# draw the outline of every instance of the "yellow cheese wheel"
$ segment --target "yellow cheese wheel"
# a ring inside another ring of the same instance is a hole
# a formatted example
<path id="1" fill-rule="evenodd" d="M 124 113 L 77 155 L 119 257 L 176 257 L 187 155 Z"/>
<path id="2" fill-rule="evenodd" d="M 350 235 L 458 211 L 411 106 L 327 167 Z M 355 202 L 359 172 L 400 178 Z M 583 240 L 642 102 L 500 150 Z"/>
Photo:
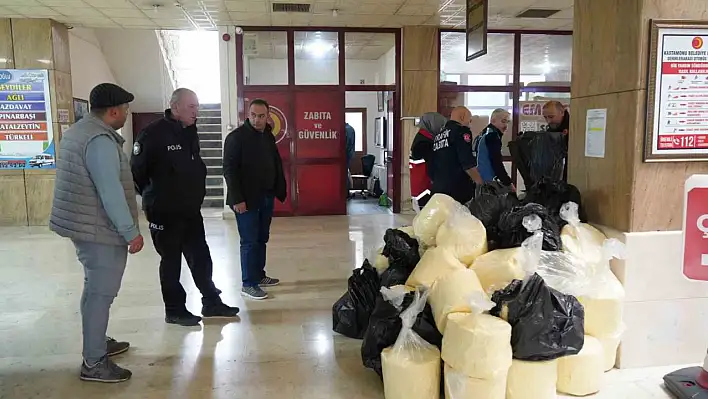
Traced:
<path id="1" fill-rule="evenodd" d="M 547 361 L 526 361 L 514 359 L 508 373 L 507 387 L 506 392 L 506 399 L 551 399 L 556 397 L 557 369 L 558 369 L 557 360 Z"/>
<path id="2" fill-rule="evenodd" d="M 385 399 L 429 399 L 439 397 L 441 372 L 440 353 L 437 348 L 431 346 L 425 348 L 419 347 L 394 350 L 390 347 L 383 350 L 381 356 Z"/>
<path id="3" fill-rule="evenodd" d="M 602 345 L 596 338 L 586 335 L 582 350 L 576 355 L 563 357 L 558 360 L 558 371 L 557 390 L 562 393 L 577 396 L 584 396 L 593 394 L 600 391 L 604 369 L 605 354 Z"/>
<path id="4" fill-rule="evenodd" d="M 473 378 L 467 376 L 462 373 L 455 370 L 447 364 L 444 365 L 445 399 L 505 399 L 506 374 L 499 374 L 496 378 L 488 380 Z"/>
<path id="5" fill-rule="evenodd" d="M 482 287 L 474 271 L 464 268 L 451 272 L 437 280 L 432 286 L 428 300 L 431 307 L 436 325 L 441 333 L 444 333 L 448 314 L 459 312 L 467 313 L 471 312 L 470 299 L 475 292 L 479 293 L 483 293 Z"/>
<path id="6" fill-rule="evenodd" d="M 469 377 L 481 379 L 495 379 L 502 375 L 506 375 L 512 363 L 511 332 L 511 326 L 499 318 L 486 314 L 472 314 L 456 313 L 449 315 L 446 329 L 443 336 L 442 355 L 443 361 L 451 367 Z"/>
<path id="7" fill-rule="evenodd" d="M 608 371 L 612 370 L 615 366 L 617 355 L 618 348 L 620 344 L 621 340 L 621 336 L 617 335 L 616 336 L 604 337 L 596 337 L 602 345 L 604 354 L 603 370 Z"/>
<path id="8" fill-rule="evenodd" d="M 585 330 L 586 334 L 596 337 L 603 337 L 616 336 L 623 330 L 623 324 L 624 288 L 615 275 L 610 270 L 606 270 L 597 276 L 589 286 L 589 295 L 579 296 L 578 299 L 585 308 Z"/>
<path id="9" fill-rule="evenodd" d="M 382 255 L 383 247 L 379 248 L 376 252 L 374 263 L 373 265 L 379 274 L 382 274 L 389 267 L 389 263 L 388 258 Z"/>
<path id="10" fill-rule="evenodd" d="M 403 227 L 399 227 L 398 230 L 403 232 L 410 236 L 412 238 L 416 238 L 415 232 L 413 226 L 401 226 Z"/>
<path id="11" fill-rule="evenodd" d="M 483 224 L 474 216 L 468 213 L 461 212 L 450 217 L 446 222 L 441 225 L 437 233 L 436 242 L 438 247 L 443 247 L 448 248 L 455 257 L 461 262 L 468 266 L 472 264 L 477 257 L 487 252 L 487 241 L 486 230 Z"/>
<path id="12" fill-rule="evenodd" d="M 523 279 L 525 275 L 523 268 L 520 248 L 511 248 L 492 251 L 478 257 L 469 268 L 475 271 L 485 292 L 491 293 L 497 290 L 505 288 L 513 279 Z"/>
<path id="13" fill-rule="evenodd" d="M 429 246 L 435 246 L 437 233 L 439 228 L 457 208 L 458 211 L 462 205 L 458 203 L 451 197 L 444 194 L 434 194 L 421 212 L 414 218 L 413 225 L 415 234 L 421 242 Z"/>
<path id="14" fill-rule="evenodd" d="M 604 242 L 607 238 L 603 233 L 589 224 L 581 223 L 575 227 L 568 224 L 564 226 L 561 232 L 561 238 L 563 251 L 571 254 L 587 262 L 588 264 L 593 265 L 604 261 L 603 246 Z"/>
<path id="15" fill-rule="evenodd" d="M 448 274 L 457 270 L 466 269 L 465 265 L 459 262 L 448 249 L 439 247 L 427 251 L 423 256 L 407 280 L 406 285 L 413 287 L 424 286 L 430 288 L 435 281 Z"/>

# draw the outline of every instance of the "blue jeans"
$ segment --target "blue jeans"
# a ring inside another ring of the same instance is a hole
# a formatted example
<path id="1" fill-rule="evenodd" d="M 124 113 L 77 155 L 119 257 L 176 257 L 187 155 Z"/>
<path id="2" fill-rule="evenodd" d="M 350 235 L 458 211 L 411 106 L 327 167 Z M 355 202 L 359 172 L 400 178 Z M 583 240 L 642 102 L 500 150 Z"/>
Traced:
<path id="1" fill-rule="evenodd" d="M 243 214 L 236 214 L 236 219 L 240 237 L 240 252 L 243 287 L 254 287 L 258 286 L 261 280 L 266 276 L 265 272 L 266 260 L 266 249 L 270 233 L 270 227 L 273 215 L 274 207 L 274 197 L 267 197 L 262 200 L 257 209 L 249 209 Z"/>

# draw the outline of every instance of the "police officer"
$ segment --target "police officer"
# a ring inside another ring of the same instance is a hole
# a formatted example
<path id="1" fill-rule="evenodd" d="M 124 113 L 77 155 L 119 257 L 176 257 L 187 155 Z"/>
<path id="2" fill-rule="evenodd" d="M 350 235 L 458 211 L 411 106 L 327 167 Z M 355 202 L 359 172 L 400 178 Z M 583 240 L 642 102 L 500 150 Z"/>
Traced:
<path id="1" fill-rule="evenodd" d="M 473 198 L 475 190 L 475 183 L 482 184 L 482 179 L 477 170 L 477 165 L 472 149 L 472 134 L 469 126 L 472 116 L 470 111 L 465 106 L 459 106 L 452 110 L 450 119 L 441 132 L 433 137 L 433 153 L 431 166 L 432 192 L 446 194 L 463 204 Z"/>
<path id="2" fill-rule="evenodd" d="M 196 121 L 199 105 L 196 94 L 191 90 L 180 88 L 171 95 L 170 107 L 163 118 L 152 123 L 141 132 L 134 146 L 131 164 L 134 181 L 142 200 L 154 247 L 161 257 L 159 272 L 167 323 L 188 326 L 196 325 L 202 320 L 186 309 L 186 292 L 180 283 L 181 259 L 184 255 L 195 283 L 202 295 L 202 316 L 207 317 L 234 317 L 239 313 L 239 308 L 226 306 L 220 299 L 221 291 L 216 288 L 212 280 L 213 265 L 206 239 L 203 221 L 200 209 L 206 193 L 206 166 L 201 157 Z"/>

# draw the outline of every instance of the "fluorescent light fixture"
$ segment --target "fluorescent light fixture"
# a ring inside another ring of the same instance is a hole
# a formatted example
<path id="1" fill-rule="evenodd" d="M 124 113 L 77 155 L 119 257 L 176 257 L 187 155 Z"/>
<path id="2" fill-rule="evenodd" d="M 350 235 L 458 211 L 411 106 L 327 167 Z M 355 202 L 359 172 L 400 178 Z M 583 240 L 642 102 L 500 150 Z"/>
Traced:
<path id="1" fill-rule="evenodd" d="M 334 48 L 330 45 L 328 45 L 325 41 L 318 39 L 312 41 L 306 45 L 306 50 L 312 55 L 317 58 L 321 58 L 325 56 L 325 55 Z"/>
<path id="2" fill-rule="evenodd" d="M 51 64 L 52 62 L 51 60 L 43 59 L 38 59 L 37 61 L 44 64 Z"/>
<path id="3" fill-rule="evenodd" d="M 553 65 L 547 61 L 543 63 L 541 67 L 544 75 L 548 74 L 551 72 Z"/>

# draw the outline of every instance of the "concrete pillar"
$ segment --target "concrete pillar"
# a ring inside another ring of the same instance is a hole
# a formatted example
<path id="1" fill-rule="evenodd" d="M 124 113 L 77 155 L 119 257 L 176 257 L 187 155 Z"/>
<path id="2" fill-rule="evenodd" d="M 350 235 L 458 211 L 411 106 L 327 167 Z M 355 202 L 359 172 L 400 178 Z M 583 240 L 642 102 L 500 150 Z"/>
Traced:
<path id="1" fill-rule="evenodd" d="M 624 283 L 626 291 L 624 318 L 627 328 L 620 351 L 619 367 L 658 366 L 699 362 L 705 351 L 708 322 L 704 312 L 708 305 L 708 287 L 704 284 L 685 280 L 681 273 L 681 225 L 684 182 L 689 175 L 708 172 L 708 164 L 701 162 L 643 163 L 647 88 L 652 78 L 647 78 L 650 19 L 708 20 L 708 11 L 703 0 L 575 0 L 570 142 L 569 149 L 569 181 L 580 189 L 591 222 L 607 227 L 609 233 L 625 241 L 627 245 L 627 261 L 614 264 L 614 270 Z M 605 158 L 585 158 L 585 134 L 587 109 L 607 108 Z"/>
<path id="2" fill-rule="evenodd" d="M 68 30 L 66 26 L 49 19 L 0 19 L 0 69 L 37 69 L 48 70 L 49 78 L 51 113 L 51 124 L 53 128 L 53 141 L 58 155 L 58 146 L 62 129 L 73 123 L 73 103 Z M 55 177 L 55 169 L 17 169 L 15 170 L 0 170 L 0 226 L 46 225 L 51 207 Z M 60 114 L 65 118 L 60 124 Z"/>

